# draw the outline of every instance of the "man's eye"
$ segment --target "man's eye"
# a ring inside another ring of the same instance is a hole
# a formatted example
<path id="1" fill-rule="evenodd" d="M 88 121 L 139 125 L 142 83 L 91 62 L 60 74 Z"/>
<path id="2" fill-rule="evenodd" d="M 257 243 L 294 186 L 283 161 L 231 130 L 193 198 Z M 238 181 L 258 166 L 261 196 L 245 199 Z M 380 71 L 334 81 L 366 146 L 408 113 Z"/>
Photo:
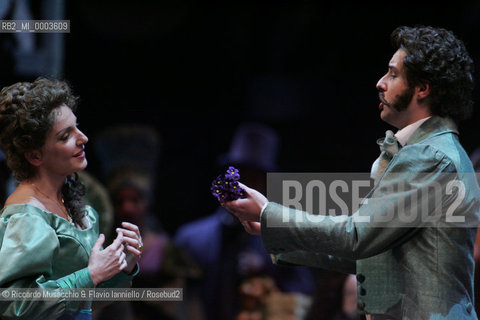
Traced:
<path id="1" fill-rule="evenodd" d="M 70 134 L 66 134 L 62 136 L 61 135 L 60 140 L 65 141 L 68 139 L 69 135 Z"/>

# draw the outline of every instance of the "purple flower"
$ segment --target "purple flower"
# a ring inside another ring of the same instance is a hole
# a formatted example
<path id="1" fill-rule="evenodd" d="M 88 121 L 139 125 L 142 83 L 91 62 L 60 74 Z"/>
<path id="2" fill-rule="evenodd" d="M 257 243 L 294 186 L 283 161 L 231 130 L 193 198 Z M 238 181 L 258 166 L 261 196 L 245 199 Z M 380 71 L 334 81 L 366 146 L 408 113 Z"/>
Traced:
<path id="1" fill-rule="evenodd" d="M 239 170 L 232 166 L 230 166 L 227 171 L 225 175 L 225 179 L 234 180 L 234 181 L 238 181 L 240 178 Z"/>
<path id="2" fill-rule="evenodd" d="M 239 170 L 230 165 L 225 174 L 219 176 L 212 182 L 211 189 L 212 194 L 216 199 L 222 203 L 235 200 L 242 198 L 246 198 L 246 191 L 239 185 L 238 181 L 240 178 Z"/>

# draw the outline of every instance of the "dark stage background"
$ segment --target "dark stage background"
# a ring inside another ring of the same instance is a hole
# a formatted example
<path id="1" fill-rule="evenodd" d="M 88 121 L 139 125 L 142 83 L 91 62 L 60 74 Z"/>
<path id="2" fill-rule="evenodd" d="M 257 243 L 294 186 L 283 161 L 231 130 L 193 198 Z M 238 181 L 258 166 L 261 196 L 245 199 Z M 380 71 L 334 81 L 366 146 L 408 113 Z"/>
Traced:
<path id="1" fill-rule="evenodd" d="M 282 141 L 279 159 L 280 171 L 294 172 L 366 172 L 379 152 L 375 141 L 390 127 L 379 120 L 378 99 L 375 83 L 384 73 L 393 52 L 388 37 L 395 26 L 420 24 L 445 27 L 452 30 L 463 39 L 478 65 L 480 54 L 480 3 L 473 1 L 441 5 L 436 2 L 383 2 L 366 4 L 362 1 L 261 1 L 217 2 L 173 1 L 168 3 L 144 1 L 89 1 L 68 1 L 65 18 L 71 20 L 71 33 L 66 35 L 64 75 L 81 99 L 78 115 L 81 129 L 91 138 L 87 147 L 88 171 L 101 177 L 101 171 L 92 146 L 98 133 L 112 125 L 123 123 L 153 125 L 158 131 L 162 140 L 156 195 L 155 211 L 167 230 L 172 233 L 183 223 L 210 213 L 218 205 L 209 192 L 210 182 L 218 174 L 215 162 L 218 155 L 227 151 L 235 128 L 244 121 L 260 121 L 276 129 Z M 472 119 L 461 126 L 461 141 L 469 153 L 480 144 L 478 132 L 479 111 L 475 111 Z M 2 87 L 17 77 L 3 73 Z M 477 87 L 475 99 L 479 96 Z"/>

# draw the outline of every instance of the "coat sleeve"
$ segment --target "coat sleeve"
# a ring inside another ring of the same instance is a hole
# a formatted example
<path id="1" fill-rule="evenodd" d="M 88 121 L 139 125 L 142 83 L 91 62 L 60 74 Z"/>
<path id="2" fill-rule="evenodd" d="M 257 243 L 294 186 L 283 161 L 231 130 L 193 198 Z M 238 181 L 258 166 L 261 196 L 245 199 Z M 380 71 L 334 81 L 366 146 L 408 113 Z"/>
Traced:
<path id="1" fill-rule="evenodd" d="M 53 267 L 52 262 L 59 248 L 59 241 L 55 232 L 45 220 L 35 214 L 25 213 L 19 213 L 11 216 L 7 219 L 0 219 L 0 290 L 18 288 L 43 289 L 58 290 L 72 288 L 94 288 L 93 281 L 87 268 L 83 268 L 75 272 L 58 279 L 50 279 Z M 70 301 L 64 298 L 58 298 L 58 300 L 18 300 L 8 301 L 0 299 L 0 319 L 45 319 L 56 318 L 61 315 L 67 310 L 81 310 L 85 302 Z"/>
<path id="2" fill-rule="evenodd" d="M 456 169 L 451 160 L 438 150 L 424 145 L 412 145 L 405 148 L 393 158 L 377 186 L 372 190 L 368 199 L 356 212 L 349 216 L 330 216 L 314 217 L 305 212 L 288 208 L 275 203 L 269 203 L 262 214 L 261 222 L 263 243 L 268 252 L 278 255 L 279 260 L 284 259 L 291 263 L 297 260 L 303 265 L 307 262 L 323 264 L 329 261 L 341 262 L 330 257 L 342 258 L 351 261 L 367 258 L 381 253 L 408 240 L 422 225 L 424 215 L 430 216 L 438 214 L 438 209 L 443 210 L 444 203 L 452 200 L 455 194 L 446 197 L 444 188 L 448 180 L 456 175 Z M 439 194 L 429 194 L 438 190 Z"/>
<path id="3" fill-rule="evenodd" d="M 312 252 L 299 250 L 278 254 L 271 254 L 273 264 L 292 266 L 305 266 L 338 271 L 343 273 L 352 274 L 356 274 L 356 262 L 353 260 L 342 258 L 316 252 Z"/>

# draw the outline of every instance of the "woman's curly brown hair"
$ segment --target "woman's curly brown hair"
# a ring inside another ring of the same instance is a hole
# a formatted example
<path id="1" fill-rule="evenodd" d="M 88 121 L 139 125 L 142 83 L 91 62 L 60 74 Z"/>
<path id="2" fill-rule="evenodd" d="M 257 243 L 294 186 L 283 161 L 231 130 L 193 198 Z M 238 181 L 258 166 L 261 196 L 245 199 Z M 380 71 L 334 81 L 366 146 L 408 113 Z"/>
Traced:
<path id="1" fill-rule="evenodd" d="M 430 87 L 430 94 L 427 99 L 433 114 L 458 120 L 466 119 L 471 113 L 473 102 L 471 98 L 474 84 L 473 77 L 473 62 L 466 49 L 464 43 L 451 32 L 442 28 L 437 28 L 421 26 L 417 27 L 400 27 L 394 30 L 391 36 L 392 42 L 395 49 L 404 49 L 408 55 L 402 60 L 406 72 L 407 80 L 410 86 L 415 86 L 428 83 Z"/>
<path id="2" fill-rule="evenodd" d="M 24 155 L 26 152 L 41 148 L 45 142 L 47 135 L 53 126 L 56 117 L 52 111 L 62 105 L 66 105 L 74 111 L 77 104 L 77 99 L 67 83 L 63 81 L 40 78 L 32 82 L 20 82 L 4 88 L 0 91 L 0 146 L 6 157 L 8 166 L 12 171 L 15 178 L 20 181 L 31 179 L 35 174 L 35 169 L 27 160 Z M 85 188 L 75 175 L 69 175 L 66 180 L 62 192 L 66 207 L 75 223 L 81 224 L 81 220 L 84 215 L 84 204 L 82 200 L 85 193 Z"/>

